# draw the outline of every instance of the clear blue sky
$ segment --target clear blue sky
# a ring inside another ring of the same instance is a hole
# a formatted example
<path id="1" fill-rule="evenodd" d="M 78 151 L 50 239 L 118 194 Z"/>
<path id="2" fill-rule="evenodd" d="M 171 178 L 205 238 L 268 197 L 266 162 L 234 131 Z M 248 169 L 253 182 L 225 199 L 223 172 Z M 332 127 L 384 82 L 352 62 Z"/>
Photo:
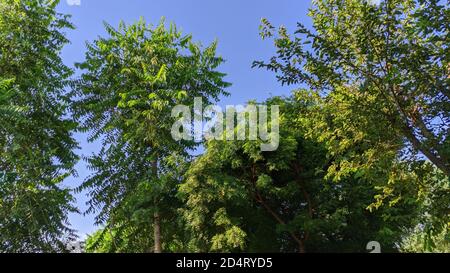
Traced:
<path id="1" fill-rule="evenodd" d="M 217 39 L 218 43 L 218 53 L 227 60 L 220 70 L 228 74 L 226 79 L 234 85 L 228 89 L 232 96 L 222 99 L 220 105 L 233 104 L 244 104 L 250 99 L 263 100 L 271 95 L 288 95 L 293 87 L 282 87 L 276 80 L 273 74 L 259 69 L 252 69 L 251 65 L 254 60 L 265 60 L 274 54 L 274 48 L 271 41 L 261 41 L 258 28 L 261 18 L 268 18 L 275 26 L 284 25 L 291 30 L 295 28 L 296 22 L 300 21 L 309 25 L 311 20 L 307 17 L 307 11 L 311 4 L 310 0 L 61 0 L 58 10 L 63 13 L 72 14 L 72 20 L 77 30 L 66 32 L 71 42 L 63 51 L 63 60 L 67 65 L 72 66 L 74 62 L 83 61 L 85 49 L 85 43 L 105 34 L 103 22 L 107 22 L 116 27 L 120 20 L 130 23 L 136 21 L 142 16 L 148 23 L 157 24 L 164 15 L 166 22 L 173 22 L 185 33 L 191 33 L 195 41 L 201 41 L 204 46 Z M 96 230 L 93 219 L 94 215 L 83 216 L 74 214 L 70 216 L 70 222 L 82 238 Z M 88 155 L 99 150 L 98 143 L 86 143 L 86 135 L 77 134 L 76 138 L 80 143 L 81 149 L 77 154 Z M 72 188 L 78 186 L 89 173 L 84 162 L 80 162 L 77 166 L 79 176 L 68 179 L 65 184 Z M 76 195 L 77 200 L 76 204 L 83 212 L 86 208 L 85 203 L 87 199 L 84 193 Z M 80 1 L 80 5 L 68 5 L 76 1 Z"/>

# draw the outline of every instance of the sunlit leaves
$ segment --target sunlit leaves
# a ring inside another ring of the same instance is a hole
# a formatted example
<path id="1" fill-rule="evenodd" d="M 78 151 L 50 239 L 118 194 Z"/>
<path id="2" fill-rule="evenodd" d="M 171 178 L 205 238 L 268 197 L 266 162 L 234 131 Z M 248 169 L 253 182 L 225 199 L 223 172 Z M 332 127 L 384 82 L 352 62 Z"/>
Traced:
<path id="1" fill-rule="evenodd" d="M 88 189 L 91 195 L 89 212 L 99 211 L 97 223 L 107 224 L 107 229 L 118 237 L 131 235 L 122 244 L 129 244 L 131 248 L 114 249 L 117 251 L 151 251 L 152 243 L 148 230 L 153 230 L 153 214 L 157 212 L 160 216 L 164 241 L 162 246 L 173 249 L 181 247 L 183 242 L 179 233 L 183 234 L 177 210 L 181 202 L 176 198 L 177 188 L 189 156 L 188 152 L 197 147 L 197 143 L 190 141 L 177 142 L 172 138 L 170 130 L 174 120 L 171 116 L 171 109 L 178 104 L 192 105 L 195 97 L 201 97 L 205 103 L 216 101 L 220 96 L 228 94 L 224 89 L 230 85 L 222 79 L 225 75 L 217 70 L 223 59 L 216 56 L 216 43 L 204 48 L 193 42 L 191 35 L 183 35 L 172 23 L 168 28 L 163 20 L 154 27 L 149 25 L 142 19 L 135 24 L 127 25 L 122 22 L 117 29 L 105 23 L 109 37 L 101 38 L 88 45 L 85 62 L 77 65 L 84 72 L 75 91 L 80 98 L 74 107 L 76 116 L 83 120 L 83 126 L 92 133 L 92 139 L 102 139 L 103 148 L 100 153 L 87 159 L 94 174 L 84 182 L 80 189 Z M 115 232 L 121 229 L 127 231 L 121 235 Z"/>
<path id="2" fill-rule="evenodd" d="M 450 21 L 448 4 L 444 1 L 398 0 L 382 1 L 376 5 L 361 0 L 315 0 L 309 14 L 312 19 L 313 30 L 300 23 L 291 35 L 283 26 L 276 30 L 267 19 L 262 21 L 261 34 L 263 38 L 272 38 L 277 51 L 274 57 L 265 62 L 255 62 L 254 66 L 265 68 L 276 73 L 278 79 L 282 84 L 299 85 L 307 88 L 296 93 L 297 99 L 310 105 L 310 111 L 299 113 L 298 120 L 310 128 L 306 134 L 324 144 L 328 151 L 327 155 L 331 163 L 325 177 L 337 183 L 349 178 L 364 179 L 376 185 L 379 192 L 371 209 L 379 208 L 383 205 L 393 207 L 408 196 L 406 202 L 423 202 L 423 195 L 432 196 L 430 188 L 440 188 L 442 196 L 450 196 L 441 181 L 447 181 L 450 173 L 449 134 L 450 115 L 449 108 L 449 44 L 448 26 Z M 423 203 L 424 214 L 433 213 L 437 233 L 442 227 L 441 221 L 448 219 L 449 213 L 443 204 L 429 200 Z M 424 157 L 434 165 L 433 178 L 423 176 L 421 169 L 429 166 Z M 426 191 L 420 184 L 430 186 Z M 443 210 L 430 209 L 439 207 Z"/>

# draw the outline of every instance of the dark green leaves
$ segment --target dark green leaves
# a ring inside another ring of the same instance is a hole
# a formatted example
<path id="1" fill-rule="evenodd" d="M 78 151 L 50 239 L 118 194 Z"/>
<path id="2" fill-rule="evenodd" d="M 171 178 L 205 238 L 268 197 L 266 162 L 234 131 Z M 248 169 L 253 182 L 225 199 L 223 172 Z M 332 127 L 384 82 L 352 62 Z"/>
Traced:
<path id="1" fill-rule="evenodd" d="M 0 171 L 3 175 L 0 186 L 0 252 L 46 252 L 65 251 L 67 242 L 74 239 L 74 232 L 69 227 L 66 214 L 77 211 L 72 205 L 74 201 L 70 191 L 61 187 L 62 180 L 74 172 L 73 167 L 78 158 L 73 151 L 78 146 L 71 134 L 77 125 L 66 117 L 68 113 L 67 109 L 70 98 L 64 90 L 72 71 L 62 63 L 59 54 L 63 46 L 68 42 L 61 30 L 72 27 L 65 16 L 56 13 L 54 8 L 57 3 L 50 5 L 45 1 L 18 1 L 9 0 L 0 2 L 0 118 L 2 122 L 0 129 Z"/>

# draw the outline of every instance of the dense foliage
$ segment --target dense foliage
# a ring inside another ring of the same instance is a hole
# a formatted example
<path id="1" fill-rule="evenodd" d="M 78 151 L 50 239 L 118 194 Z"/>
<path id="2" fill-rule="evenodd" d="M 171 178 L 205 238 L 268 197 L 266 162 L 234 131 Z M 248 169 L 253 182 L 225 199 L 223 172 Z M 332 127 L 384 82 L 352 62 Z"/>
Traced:
<path id="1" fill-rule="evenodd" d="M 300 23 L 292 35 L 282 26 L 275 35 L 275 29 L 267 20 L 263 20 L 261 31 L 263 38 L 273 37 L 278 53 L 267 62 L 255 61 L 254 66 L 265 68 L 275 72 L 279 81 L 284 84 L 300 84 L 305 88 L 295 93 L 298 100 L 312 101 L 314 106 L 308 114 L 298 117 L 311 124 L 308 136 L 325 144 L 332 162 L 327 171 L 327 178 L 337 181 L 353 176 L 364 177 L 374 183 L 380 191 L 370 209 L 379 208 L 383 203 L 390 206 L 406 197 L 394 192 L 401 189 L 415 192 L 415 199 L 421 203 L 424 217 L 421 221 L 425 228 L 427 245 L 431 244 L 431 237 L 450 232 L 449 219 L 450 182 L 449 177 L 449 111 L 450 57 L 448 49 L 449 41 L 449 6 L 443 1 L 381 1 L 380 6 L 368 1 L 342 0 L 324 1 L 315 1 L 310 13 L 313 20 L 314 30 L 310 30 Z"/>
<path id="2" fill-rule="evenodd" d="M 201 97 L 205 104 L 217 100 L 220 95 L 226 95 L 224 88 L 230 85 L 223 81 L 224 74 L 215 69 L 224 61 L 215 55 L 216 43 L 204 48 L 193 42 L 191 36 L 183 36 L 173 24 L 167 30 L 163 21 L 153 29 L 142 20 L 128 27 L 122 23 L 118 30 L 106 25 L 109 37 L 100 39 L 89 45 L 85 61 L 77 66 L 85 71 L 77 86 L 77 94 L 80 98 L 75 104 L 74 109 L 82 121 L 83 129 L 92 130 L 92 141 L 102 137 L 103 148 L 99 154 L 88 158 L 89 166 L 94 173 L 79 189 L 89 189 L 91 198 L 89 212 L 100 209 L 96 223 L 107 225 L 105 230 L 110 232 L 113 242 L 125 240 L 137 251 L 159 251 L 176 247 L 177 227 L 177 211 L 180 201 L 175 197 L 177 185 L 181 180 L 181 172 L 191 150 L 197 146 L 196 142 L 184 140 L 177 141 L 172 138 L 171 129 L 176 119 L 171 117 L 172 108 L 180 104 L 189 106 L 194 104 L 194 97 Z M 111 251 L 128 251 L 118 242 Z"/>
<path id="3" fill-rule="evenodd" d="M 327 158 L 325 145 L 306 137 L 305 131 L 308 126 L 295 118 L 301 113 L 305 113 L 310 105 L 290 99 L 274 98 L 264 104 L 273 104 L 280 105 L 282 114 L 281 118 L 280 147 L 276 152 L 261 152 L 258 142 L 250 141 L 211 141 L 206 144 L 207 152 L 194 162 L 188 172 L 186 182 L 182 184 L 180 191 L 186 201 L 187 207 L 184 214 L 193 235 L 192 245 L 195 251 L 296 252 L 363 252 L 368 241 L 375 240 L 381 243 L 384 251 L 395 251 L 395 243 L 402 239 L 402 233 L 414 226 L 417 212 L 417 203 L 405 198 L 392 207 L 387 207 L 371 212 L 366 208 L 372 203 L 376 184 L 362 175 L 357 175 L 343 179 L 338 183 L 325 178 L 327 168 L 333 163 Z M 408 197 L 409 192 L 403 191 L 403 196 Z M 387 173 L 381 174 L 387 180 Z"/>
<path id="4" fill-rule="evenodd" d="M 422 154 L 446 175 L 450 175 L 449 155 L 450 151 L 449 134 L 450 115 L 448 106 L 450 102 L 449 89 L 450 60 L 448 26 L 450 22 L 449 7 L 442 1 L 404 0 L 394 0 L 382 1 L 378 7 L 369 1 L 341 0 L 316 0 L 310 14 L 313 20 L 314 31 L 308 30 L 304 25 L 299 23 L 294 35 L 290 36 L 285 28 L 281 27 L 275 40 L 278 55 L 272 58 L 268 63 L 255 62 L 255 66 L 263 67 L 276 72 L 280 81 L 284 84 L 306 83 L 312 92 L 324 94 L 340 93 L 343 101 L 352 105 L 352 121 L 362 115 L 375 125 L 382 125 L 391 127 L 390 133 L 406 139 L 404 145 L 414 157 L 418 151 Z M 272 37 L 274 27 L 265 19 L 262 29 L 262 37 Z M 392 150 L 402 148 L 394 145 L 386 148 Z"/>
<path id="5" fill-rule="evenodd" d="M 73 198 L 69 189 L 62 188 L 61 183 L 67 176 L 73 173 L 73 167 L 78 158 L 73 151 L 77 144 L 70 134 L 77 124 L 66 117 L 69 98 L 64 90 L 72 73 L 70 69 L 64 65 L 58 55 L 63 46 L 68 42 L 60 29 L 72 27 L 65 16 L 56 13 L 54 8 L 56 3 L 49 5 L 41 1 L 25 1 L 5 0 L 0 3 L 0 115 L 2 123 L 0 133 L 0 252 L 49 252 L 65 250 L 65 241 L 73 239 L 74 235 L 67 222 L 67 213 L 77 211 L 72 205 Z"/>
<path id="6" fill-rule="evenodd" d="M 84 59 L 75 65 L 80 73 L 76 79 L 72 70 L 61 61 L 60 52 L 68 42 L 63 30 L 73 28 L 67 16 L 56 12 L 58 1 L 36 0 L 0 0 L 0 252 L 63 252 L 76 237 L 67 220 L 68 212 L 77 213 L 71 189 L 61 186 L 64 180 L 75 172 L 77 142 L 71 137 L 74 131 L 87 132 L 90 141 L 101 145 L 100 153 L 84 157 L 92 174 L 75 189 L 89 196 L 87 214 L 95 214 L 100 229 L 86 239 L 86 252 L 365 252 L 368 241 L 379 241 L 383 252 L 450 252 L 450 246 L 450 105 L 449 4 L 438 0 L 387 0 L 378 5 L 366 0 L 314 0 L 310 13 L 314 28 L 308 29 L 301 22 L 292 34 L 283 26 L 277 30 L 264 18 L 261 27 L 262 39 L 273 39 L 276 52 L 268 61 L 256 61 L 253 66 L 273 71 L 280 83 L 292 86 L 293 94 L 287 97 L 274 96 L 262 102 L 250 101 L 249 105 L 280 106 L 280 117 L 269 122 L 271 129 L 279 120 L 280 142 L 276 151 L 261 151 L 262 140 L 226 140 L 226 130 L 222 139 L 175 139 L 170 132 L 178 118 L 171 113 L 178 104 L 192 110 L 197 96 L 206 106 L 227 95 L 228 83 L 220 69 L 224 59 L 216 54 L 216 42 L 204 47 L 162 20 L 157 26 L 150 26 L 142 19 L 131 25 L 121 24 L 116 28 L 105 23 L 106 35 L 88 43 Z M 218 120 L 217 126 L 228 126 L 237 133 L 243 124 L 232 125 Z M 186 119 L 185 125 L 199 126 Z M 251 120 L 248 112 L 244 126 Z"/>

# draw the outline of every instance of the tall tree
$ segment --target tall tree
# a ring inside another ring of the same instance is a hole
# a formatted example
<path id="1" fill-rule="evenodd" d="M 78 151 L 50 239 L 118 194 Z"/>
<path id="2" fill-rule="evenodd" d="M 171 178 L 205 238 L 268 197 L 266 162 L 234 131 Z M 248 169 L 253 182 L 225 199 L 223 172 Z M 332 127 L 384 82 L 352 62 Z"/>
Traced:
<path id="1" fill-rule="evenodd" d="M 161 252 L 163 248 L 168 250 L 179 240 L 173 228 L 177 222 L 177 209 L 179 202 L 175 197 L 177 186 L 181 179 L 180 169 L 189 155 L 189 151 L 198 145 L 193 141 L 185 140 L 177 141 L 172 138 L 171 129 L 175 119 L 171 117 L 172 108 L 179 104 L 193 106 L 195 96 L 202 98 L 205 104 L 227 94 L 223 89 L 230 85 L 223 80 L 224 74 L 216 70 L 224 60 L 216 55 L 216 42 L 205 48 L 193 42 L 190 35 L 184 36 L 172 25 L 167 30 L 163 21 L 154 28 L 148 25 L 142 20 L 128 27 L 122 22 L 117 30 L 106 24 L 109 37 L 99 39 L 88 45 L 85 61 L 77 66 L 85 71 L 76 91 L 80 99 L 75 105 L 78 117 L 84 120 L 84 129 L 92 131 L 91 140 L 102 138 L 103 147 L 100 153 L 87 159 L 94 173 L 80 188 L 90 190 L 91 199 L 89 212 L 100 209 L 96 223 L 107 223 L 106 231 L 112 236 L 113 247 L 116 238 L 120 238 L 120 234 L 127 233 L 127 243 L 140 242 L 147 238 L 146 248 L 138 251 L 148 251 Z"/>
<path id="2" fill-rule="evenodd" d="M 401 0 L 384 0 L 378 5 L 373 1 L 345 0 L 316 0 L 309 14 L 313 21 L 314 31 L 299 23 L 294 35 L 281 26 L 274 40 L 278 53 L 267 62 L 255 62 L 254 66 L 268 69 L 275 72 L 279 81 L 285 84 L 296 84 L 305 88 L 296 93 L 297 100 L 313 100 L 311 111 L 298 117 L 310 123 L 310 137 L 318 140 L 326 145 L 329 157 L 333 162 L 328 169 L 328 177 L 338 181 L 354 175 L 363 176 L 376 183 L 380 191 L 371 209 L 376 209 L 384 204 L 391 205 L 404 197 L 393 194 L 393 189 L 407 185 L 415 188 L 416 200 L 423 203 L 424 215 L 423 219 L 429 238 L 439 234 L 443 229 L 450 233 L 448 202 L 450 194 L 450 140 L 449 136 L 450 112 L 450 99 L 449 95 L 450 73 L 449 35 L 450 15 L 448 1 Z M 260 32 L 264 38 L 274 36 L 275 28 L 265 19 Z M 391 172 L 388 180 L 378 174 L 387 170 Z M 407 179 L 398 179 L 405 170 L 411 174 Z"/>
<path id="3" fill-rule="evenodd" d="M 280 28 L 279 36 L 274 39 L 278 52 L 269 62 L 255 62 L 255 66 L 263 67 L 276 72 L 280 81 L 284 84 L 306 84 L 312 91 L 327 94 L 341 88 L 341 92 L 352 99 L 354 92 L 359 96 L 358 107 L 354 107 L 354 114 L 369 114 L 373 120 L 381 120 L 399 137 L 405 138 L 404 146 L 412 147 L 411 153 L 420 152 L 446 175 L 450 176 L 450 142 L 449 138 L 450 110 L 450 97 L 449 93 L 450 73 L 449 34 L 450 16 L 449 7 L 446 1 L 432 0 L 384 0 L 378 5 L 371 1 L 349 0 L 315 0 L 314 5 L 309 14 L 313 20 L 314 30 L 310 30 L 300 23 L 294 35 L 289 35 L 285 28 Z M 263 37 L 273 36 L 274 27 L 264 19 L 262 30 Z M 385 130 L 386 127 L 381 127 L 377 130 Z M 348 101 L 344 96 L 343 101 Z"/>
<path id="4" fill-rule="evenodd" d="M 29 0 L 20 1 L 6 0 L 0 2 L 0 115 L 2 122 L 0 135 L 0 252 L 42 252 L 65 251 L 65 242 L 74 238 L 73 230 L 68 226 L 67 213 L 77 211 L 71 204 L 73 198 L 69 189 L 62 188 L 60 184 L 68 176 L 74 173 L 73 167 L 78 158 L 73 151 L 78 146 L 70 133 L 77 125 L 67 117 L 69 97 L 64 90 L 72 73 L 70 69 L 64 65 L 59 56 L 62 47 L 68 42 L 61 30 L 72 27 L 67 17 L 56 12 L 55 7 L 58 1 L 48 4 L 49 1 Z"/>

